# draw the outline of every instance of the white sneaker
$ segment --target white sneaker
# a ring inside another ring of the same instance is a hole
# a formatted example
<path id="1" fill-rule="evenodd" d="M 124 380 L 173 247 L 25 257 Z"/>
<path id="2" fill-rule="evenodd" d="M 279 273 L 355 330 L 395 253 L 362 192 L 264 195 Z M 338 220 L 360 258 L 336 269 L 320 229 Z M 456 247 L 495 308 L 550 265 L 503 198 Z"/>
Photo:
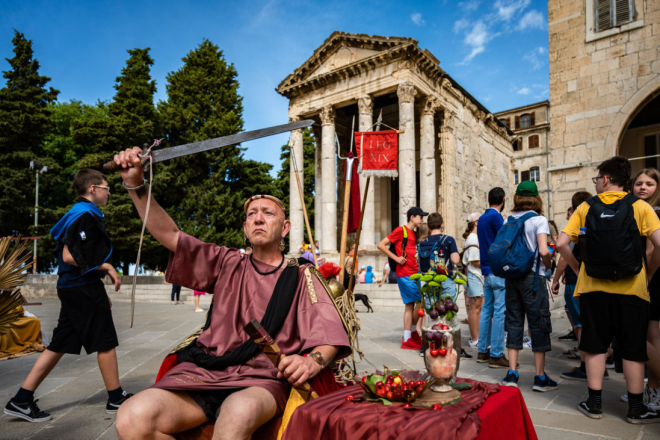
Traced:
<path id="1" fill-rule="evenodd" d="M 471 337 L 469 340 L 469 347 L 472 348 L 478 348 L 478 339 L 477 341 L 473 341 Z"/>
<path id="2" fill-rule="evenodd" d="M 531 337 L 527 336 L 526 335 L 523 339 L 523 348 L 532 348 L 532 341 Z"/>
<path id="3" fill-rule="evenodd" d="M 644 390 L 643 397 L 643 403 L 651 409 L 656 410 L 660 410 L 660 389 L 654 389 L 646 386 Z M 629 395 L 625 394 L 621 396 L 621 401 L 628 403 L 628 396 Z"/>

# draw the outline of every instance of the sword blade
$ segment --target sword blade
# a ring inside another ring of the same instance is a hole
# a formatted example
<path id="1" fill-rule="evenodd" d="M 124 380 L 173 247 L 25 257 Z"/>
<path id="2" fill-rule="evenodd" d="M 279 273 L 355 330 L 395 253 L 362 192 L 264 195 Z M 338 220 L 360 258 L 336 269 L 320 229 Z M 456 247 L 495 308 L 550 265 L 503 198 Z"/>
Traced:
<path id="1" fill-rule="evenodd" d="M 297 122 L 250 131 L 188 144 L 152 151 L 152 159 L 154 163 L 189 155 L 214 149 L 237 144 L 302 128 L 312 125 L 314 120 L 304 120 Z"/>

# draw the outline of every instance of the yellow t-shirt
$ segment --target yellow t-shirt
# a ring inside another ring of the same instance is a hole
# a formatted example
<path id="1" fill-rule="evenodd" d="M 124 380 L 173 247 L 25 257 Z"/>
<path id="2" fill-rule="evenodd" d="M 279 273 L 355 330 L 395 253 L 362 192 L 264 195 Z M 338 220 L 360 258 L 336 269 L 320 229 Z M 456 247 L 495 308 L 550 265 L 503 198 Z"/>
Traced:
<path id="1" fill-rule="evenodd" d="M 628 295 L 635 295 L 647 301 L 650 300 L 647 288 L 647 275 L 645 265 L 638 275 L 616 281 L 588 277 L 585 271 L 585 267 L 582 263 L 579 273 L 574 296 L 578 297 L 582 294 L 590 292 L 599 291 L 610 293 Z M 651 206 L 642 200 L 638 200 L 633 205 L 634 216 L 641 235 L 647 237 L 660 228 L 660 221 Z M 586 216 L 590 207 L 587 202 L 583 202 L 577 209 L 566 225 L 562 232 L 566 233 L 574 243 L 578 242 L 580 227 L 585 226 Z M 612 191 L 599 194 L 601 201 L 606 204 L 611 204 L 623 198 L 627 192 Z"/>

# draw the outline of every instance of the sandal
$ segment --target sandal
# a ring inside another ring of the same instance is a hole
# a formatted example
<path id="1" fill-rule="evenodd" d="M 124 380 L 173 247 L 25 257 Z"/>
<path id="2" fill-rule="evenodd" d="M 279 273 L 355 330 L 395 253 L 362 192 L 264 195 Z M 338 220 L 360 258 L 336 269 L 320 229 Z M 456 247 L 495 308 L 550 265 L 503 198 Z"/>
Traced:
<path id="1" fill-rule="evenodd" d="M 577 347 L 574 347 L 563 351 L 562 354 L 565 355 L 569 355 L 574 354 L 577 350 L 578 352 Z"/>
<path id="2" fill-rule="evenodd" d="M 581 360 L 581 355 L 580 351 L 576 351 L 576 352 L 571 354 L 567 356 L 568 359 Z"/>

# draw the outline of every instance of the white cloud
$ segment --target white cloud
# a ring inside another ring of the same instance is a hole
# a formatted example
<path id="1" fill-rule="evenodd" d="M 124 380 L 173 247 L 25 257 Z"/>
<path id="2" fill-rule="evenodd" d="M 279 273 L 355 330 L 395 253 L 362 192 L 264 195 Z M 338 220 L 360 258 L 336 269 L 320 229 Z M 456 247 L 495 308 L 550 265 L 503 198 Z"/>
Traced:
<path id="1" fill-rule="evenodd" d="M 520 89 L 515 93 L 522 95 L 528 95 L 532 92 L 531 91 L 528 87 L 524 87 Z"/>
<path id="2" fill-rule="evenodd" d="M 542 67 L 545 63 L 545 59 L 544 55 L 548 52 L 546 51 L 545 47 L 537 47 L 523 56 L 523 59 L 531 63 L 533 70 L 537 70 Z"/>
<path id="3" fill-rule="evenodd" d="M 480 0 L 468 0 L 466 1 L 460 2 L 459 1 L 458 6 L 465 11 L 468 12 L 476 11 L 478 8 L 481 2 Z"/>
<path id="4" fill-rule="evenodd" d="M 542 30 L 545 29 L 545 23 L 546 23 L 544 15 L 540 12 L 535 10 L 531 10 L 526 13 L 520 20 L 517 27 L 518 30 L 523 31 L 529 29 L 538 29 Z"/>
<path id="5" fill-rule="evenodd" d="M 494 5 L 496 10 L 496 14 L 498 18 L 504 21 L 508 21 L 512 19 L 517 14 L 525 9 L 529 6 L 531 0 L 497 0 Z"/>
<path id="6" fill-rule="evenodd" d="M 477 55 L 484 52 L 486 44 L 494 37 L 489 31 L 486 25 L 479 19 L 472 27 L 472 28 L 465 38 L 464 43 L 470 47 L 471 47 L 471 53 L 459 64 L 462 65 L 466 64 Z"/>
<path id="7" fill-rule="evenodd" d="M 453 31 L 454 33 L 458 33 L 463 30 L 467 28 L 469 25 L 469 20 L 465 19 L 462 19 L 455 22 L 453 27 Z"/>
<path id="8" fill-rule="evenodd" d="M 425 22 L 422 17 L 422 14 L 420 13 L 413 13 L 411 16 L 411 21 L 412 19 L 413 23 L 419 26 L 421 26 L 425 24 Z"/>

